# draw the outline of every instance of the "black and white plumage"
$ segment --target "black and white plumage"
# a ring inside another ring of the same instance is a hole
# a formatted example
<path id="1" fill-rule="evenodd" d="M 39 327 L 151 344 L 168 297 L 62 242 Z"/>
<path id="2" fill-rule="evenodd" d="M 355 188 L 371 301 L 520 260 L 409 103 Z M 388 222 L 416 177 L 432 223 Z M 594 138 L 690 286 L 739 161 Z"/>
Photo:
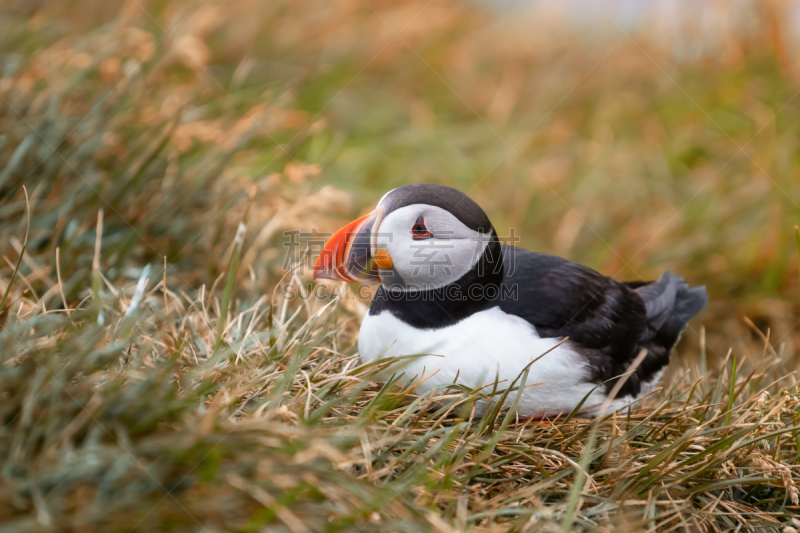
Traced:
<path id="1" fill-rule="evenodd" d="M 385 194 L 375 211 L 342 229 L 328 244 L 320 257 L 315 276 L 381 284 L 362 323 L 359 338 L 359 353 L 365 361 L 398 355 L 435 354 L 411 360 L 404 372 L 421 378 L 423 390 L 457 381 L 474 389 L 496 381 L 510 385 L 532 360 L 553 349 L 530 367 L 527 383 L 542 383 L 525 389 L 517 406 L 522 415 L 543 416 L 569 412 L 591 392 L 585 405 L 590 411 L 605 400 L 619 378 L 643 349 L 647 353 L 636 370 L 628 376 L 615 398 L 624 404 L 650 391 L 656 385 L 684 328 L 708 302 L 704 286 L 692 288 L 668 271 L 656 282 L 619 282 L 565 259 L 501 244 L 488 217 L 474 201 L 454 188 L 420 183 L 402 187 Z"/>

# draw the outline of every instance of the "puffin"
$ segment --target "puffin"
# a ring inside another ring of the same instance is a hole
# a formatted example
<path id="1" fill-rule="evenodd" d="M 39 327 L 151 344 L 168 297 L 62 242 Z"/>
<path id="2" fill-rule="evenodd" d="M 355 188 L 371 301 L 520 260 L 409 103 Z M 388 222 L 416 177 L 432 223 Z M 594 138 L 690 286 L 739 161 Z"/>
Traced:
<path id="1" fill-rule="evenodd" d="M 517 414 L 537 419 L 575 412 L 597 417 L 600 406 L 622 408 L 656 389 L 674 347 L 690 320 L 709 303 L 705 286 L 691 286 L 668 270 L 656 281 L 621 282 L 563 258 L 502 243 L 484 210 L 470 197 L 456 189 L 438 184 L 410 184 L 391 190 L 383 196 L 374 210 L 343 227 L 325 243 L 314 267 L 314 277 L 379 286 L 359 329 L 358 350 L 363 362 L 403 356 L 404 374 L 422 392 L 457 384 L 491 395 L 510 387 L 505 402 L 515 401 Z M 491 400 L 477 402 L 481 411 Z M 522 387 L 519 377 L 528 372 Z"/>

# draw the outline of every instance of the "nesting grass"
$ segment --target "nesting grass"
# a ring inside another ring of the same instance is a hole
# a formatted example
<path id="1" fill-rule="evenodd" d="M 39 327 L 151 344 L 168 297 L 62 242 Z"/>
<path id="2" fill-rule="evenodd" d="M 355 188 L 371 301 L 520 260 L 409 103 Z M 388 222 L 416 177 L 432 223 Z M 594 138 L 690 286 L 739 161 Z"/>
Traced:
<path id="1" fill-rule="evenodd" d="M 740 56 L 711 64 L 672 65 L 679 87 L 628 42 L 578 84 L 603 55 L 568 38 L 525 46 L 524 36 L 493 27 L 486 13 L 459 5 L 320 4 L 318 11 L 282 2 L 82 2 L 43 5 L 10 2 L 0 17 L 0 248 L 0 531 L 582 531 L 797 530 L 800 429 L 796 378 L 797 264 L 793 227 L 798 213 L 796 87 L 769 50 L 741 42 Z M 554 420 L 523 420 L 490 390 L 439 389 L 421 397 L 397 376 L 386 380 L 385 365 L 361 365 L 355 341 L 364 299 L 282 298 L 286 291 L 308 295 L 307 257 L 286 246 L 286 231 L 331 230 L 375 201 L 391 186 L 424 179 L 459 186 L 484 204 L 500 231 L 517 228 L 525 246 L 561 253 L 619 277 L 651 277 L 668 267 L 710 288 L 713 304 L 686 333 L 661 388 L 629 409 L 591 421 L 569 412 Z M 478 400 L 493 406 L 477 415 Z"/>
<path id="2" fill-rule="evenodd" d="M 759 371 L 742 372 L 731 359 L 721 377 L 704 376 L 692 369 L 639 406 L 592 421 L 570 415 L 547 421 L 521 420 L 505 408 L 490 408 L 475 416 L 476 400 L 503 402 L 488 391 L 439 390 L 421 397 L 395 380 L 376 382 L 377 365 L 360 365 L 357 356 L 339 352 L 336 340 L 342 333 L 345 312 L 331 304 L 310 314 L 284 315 L 266 300 L 245 309 L 234 305 L 218 344 L 218 296 L 191 299 L 174 293 L 161 281 L 150 287 L 108 287 L 118 294 L 89 300 L 69 313 L 41 312 L 33 300 L 17 300 L 34 309 L 8 318 L 0 335 L 3 431 L 0 446 L 3 460 L 0 514 L 6 531 L 56 529 L 149 531 L 162 527 L 178 530 L 337 530 L 448 531 L 475 528 L 529 531 L 611 528 L 631 530 L 766 528 L 790 524 L 798 509 L 796 461 L 800 455 L 797 390 L 779 373 L 779 359 L 765 348 Z"/>

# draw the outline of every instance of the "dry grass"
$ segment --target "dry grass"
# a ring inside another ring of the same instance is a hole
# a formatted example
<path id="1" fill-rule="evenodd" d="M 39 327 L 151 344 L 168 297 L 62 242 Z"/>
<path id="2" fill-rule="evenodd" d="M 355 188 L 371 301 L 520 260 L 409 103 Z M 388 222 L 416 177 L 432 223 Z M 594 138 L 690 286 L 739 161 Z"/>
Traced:
<path id="1" fill-rule="evenodd" d="M 246 309 L 234 306 L 219 349 L 215 353 L 218 299 L 207 295 L 195 300 L 171 292 L 161 281 L 146 287 L 136 305 L 135 287 L 113 287 L 118 294 L 92 299 L 70 313 L 44 313 L 24 297 L 19 303 L 34 310 L 8 320 L 2 332 L 3 481 L 0 513 L 8 531 L 42 529 L 149 530 L 170 524 L 179 530 L 259 530 L 264 526 L 291 530 L 448 530 L 475 527 L 538 531 L 608 527 L 632 531 L 779 526 L 797 513 L 796 461 L 800 453 L 797 391 L 780 372 L 779 360 L 764 347 L 760 371 L 744 374 L 730 361 L 725 375 L 713 378 L 691 369 L 637 409 L 616 413 L 594 422 L 570 416 L 551 421 L 521 420 L 499 407 L 475 417 L 474 401 L 492 399 L 491 391 L 441 390 L 420 398 L 394 381 L 376 383 L 377 366 L 360 365 L 349 342 L 338 352 L 348 317 L 331 305 L 307 315 L 302 307 L 291 317 L 263 300 Z"/>
<path id="2" fill-rule="evenodd" d="M 783 530 L 797 525 L 800 434 L 796 378 L 798 275 L 792 228 L 800 214 L 794 76 L 780 49 L 737 40 L 737 53 L 700 63 L 676 64 L 659 48 L 627 40 L 611 52 L 553 32 L 532 38 L 474 9 L 446 3 L 296 5 L 241 0 L 225 3 L 83 1 L 72 3 L 9 3 L 0 19 L 0 248 L 0 531 L 354 531 Z M 421 398 L 395 380 L 378 380 L 379 367 L 360 365 L 354 342 L 363 301 L 282 300 L 285 285 L 306 288 L 307 274 L 286 275 L 284 230 L 333 229 L 400 183 L 422 180 L 458 185 L 484 204 L 501 231 L 516 228 L 525 246 L 564 254 L 620 278 L 651 277 L 667 266 L 709 286 L 714 304 L 685 335 L 663 387 L 635 408 L 592 421 L 569 415 L 547 422 L 521 420 L 501 407 L 474 415 L 477 400 L 502 401 L 489 391 L 439 390 Z"/>

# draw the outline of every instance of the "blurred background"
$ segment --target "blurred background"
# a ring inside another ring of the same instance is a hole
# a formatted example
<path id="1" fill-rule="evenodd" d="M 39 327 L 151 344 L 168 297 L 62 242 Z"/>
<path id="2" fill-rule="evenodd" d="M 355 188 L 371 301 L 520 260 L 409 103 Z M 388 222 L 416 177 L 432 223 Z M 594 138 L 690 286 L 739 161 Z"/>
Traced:
<path id="1" fill-rule="evenodd" d="M 407 183 L 432 182 L 458 187 L 484 207 L 501 235 L 516 234 L 522 247 L 561 255 L 623 280 L 652 279 L 667 268 L 709 288 L 712 303 L 684 335 L 676 365 L 708 351 L 708 366 L 720 365 L 729 347 L 752 363 L 763 353 L 765 335 L 790 369 L 798 354 L 798 252 L 793 229 L 800 219 L 800 2 L 779 0 L 693 1 L 394 1 L 360 0 L 294 2 L 250 0 L 4 0 L 0 17 L 0 194 L 0 290 L 7 288 L 25 232 L 24 184 L 30 196 L 32 222 L 19 292 L 31 291 L 50 308 L 62 305 L 51 273 L 59 265 L 67 300 L 77 302 L 89 295 L 98 211 L 104 211 L 100 265 L 108 284 L 134 285 L 145 265 L 153 265 L 152 277 L 189 294 L 223 283 L 238 223 L 246 222 L 244 251 L 237 281 L 237 301 L 252 301 L 271 290 L 285 273 L 285 231 L 332 230 L 372 207 L 387 190 Z"/>

